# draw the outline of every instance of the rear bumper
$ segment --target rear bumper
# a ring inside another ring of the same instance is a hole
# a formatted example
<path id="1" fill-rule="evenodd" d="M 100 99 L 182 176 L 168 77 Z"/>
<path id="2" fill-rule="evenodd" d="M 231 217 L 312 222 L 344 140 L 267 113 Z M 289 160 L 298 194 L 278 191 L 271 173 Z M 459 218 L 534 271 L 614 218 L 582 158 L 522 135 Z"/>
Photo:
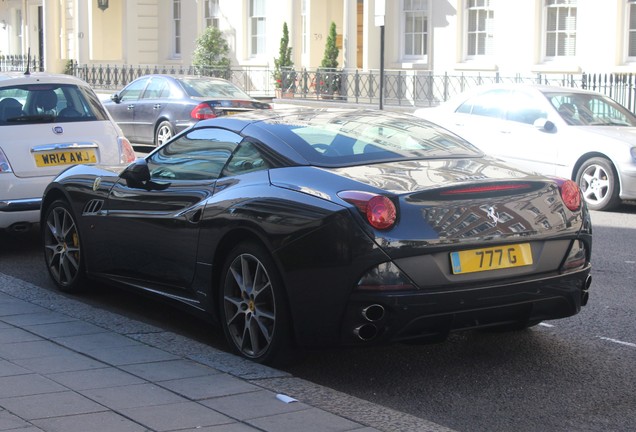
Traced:
<path id="1" fill-rule="evenodd" d="M 353 293 L 348 305 L 341 333 L 341 344 L 353 345 L 413 340 L 436 341 L 445 339 L 450 332 L 503 325 L 518 325 L 522 327 L 528 323 L 571 316 L 576 314 L 587 301 L 590 268 L 589 264 L 584 270 L 527 281 L 521 280 L 487 286 L 468 286 L 436 292 L 382 293 Z"/>

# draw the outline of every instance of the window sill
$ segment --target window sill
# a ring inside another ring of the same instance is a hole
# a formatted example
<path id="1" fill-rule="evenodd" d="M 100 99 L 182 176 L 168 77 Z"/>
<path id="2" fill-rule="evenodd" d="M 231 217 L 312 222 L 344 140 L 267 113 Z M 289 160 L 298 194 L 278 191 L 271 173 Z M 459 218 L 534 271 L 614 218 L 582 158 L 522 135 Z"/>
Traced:
<path id="1" fill-rule="evenodd" d="M 497 65 L 491 62 L 482 60 L 466 60 L 465 62 L 457 63 L 454 68 L 455 70 L 462 71 L 490 71 L 494 72 L 499 70 Z"/>
<path id="2" fill-rule="evenodd" d="M 531 71 L 535 73 L 558 73 L 577 74 L 582 73 L 581 67 L 575 64 L 569 60 L 555 60 L 553 61 L 548 61 L 532 66 Z"/>
<path id="3" fill-rule="evenodd" d="M 429 66 L 428 62 L 424 61 L 413 61 L 411 62 L 407 61 L 403 61 L 398 63 L 398 66 L 402 69 L 415 69 L 428 70 Z"/>

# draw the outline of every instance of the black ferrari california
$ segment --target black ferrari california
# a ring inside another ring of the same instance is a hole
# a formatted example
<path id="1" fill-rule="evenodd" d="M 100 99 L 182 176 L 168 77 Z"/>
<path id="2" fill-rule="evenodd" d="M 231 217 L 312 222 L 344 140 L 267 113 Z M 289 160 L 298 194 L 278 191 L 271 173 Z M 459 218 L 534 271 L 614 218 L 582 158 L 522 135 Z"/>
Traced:
<path id="1" fill-rule="evenodd" d="M 201 121 L 126 168 L 80 165 L 67 169 L 48 186 L 43 199 L 41 223 L 46 266 L 59 289 L 69 292 L 84 289 L 89 278 L 157 295 L 200 314 L 221 325 L 233 350 L 257 362 L 274 364 L 301 348 L 312 347 L 443 340 L 450 332 L 476 328 L 523 329 L 547 320 L 573 316 L 587 303 L 590 282 L 592 233 L 590 217 L 575 182 L 524 172 L 489 157 L 459 137 L 414 116 L 381 111 L 303 110 L 255 112 Z"/>

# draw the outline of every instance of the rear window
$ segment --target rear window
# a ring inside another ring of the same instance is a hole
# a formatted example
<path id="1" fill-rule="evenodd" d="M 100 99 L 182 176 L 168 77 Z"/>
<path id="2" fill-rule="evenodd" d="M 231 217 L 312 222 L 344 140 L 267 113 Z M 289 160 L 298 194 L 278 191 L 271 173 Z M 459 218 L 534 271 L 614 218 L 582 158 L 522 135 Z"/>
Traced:
<path id="1" fill-rule="evenodd" d="M 91 89 L 80 86 L 65 84 L 31 84 L 18 86 L 0 88 L 0 125 L 5 126 L 56 122 L 54 123 L 106 120 L 109 119 L 100 101 Z"/>
<path id="2" fill-rule="evenodd" d="M 188 95 L 192 97 L 221 98 L 227 98 L 250 99 L 252 98 L 240 89 L 228 81 L 200 79 L 193 78 L 191 79 L 180 79 L 179 81 Z"/>
<path id="3" fill-rule="evenodd" d="M 323 111 L 313 114 L 304 114 L 296 116 L 285 116 L 282 121 L 274 119 L 267 122 L 280 124 L 274 126 L 278 135 L 312 164 L 320 166 L 340 166 L 412 159 L 462 157 L 481 155 L 480 151 L 464 140 L 431 123 L 413 116 L 381 111 Z"/>

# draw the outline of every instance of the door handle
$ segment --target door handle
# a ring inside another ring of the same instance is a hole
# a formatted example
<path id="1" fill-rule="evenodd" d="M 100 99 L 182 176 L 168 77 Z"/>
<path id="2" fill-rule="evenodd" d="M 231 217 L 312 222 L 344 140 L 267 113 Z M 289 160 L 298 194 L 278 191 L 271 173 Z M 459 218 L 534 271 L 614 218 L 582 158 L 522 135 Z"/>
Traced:
<path id="1" fill-rule="evenodd" d="M 160 109 L 162 105 L 160 104 L 155 104 L 153 107 L 153 109 Z"/>
<path id="2" fill-rule="evenodd" d="M 127 106 L 127 110 L 132 110 L 134 107 L 134 105 L 132 104 Z"/>

